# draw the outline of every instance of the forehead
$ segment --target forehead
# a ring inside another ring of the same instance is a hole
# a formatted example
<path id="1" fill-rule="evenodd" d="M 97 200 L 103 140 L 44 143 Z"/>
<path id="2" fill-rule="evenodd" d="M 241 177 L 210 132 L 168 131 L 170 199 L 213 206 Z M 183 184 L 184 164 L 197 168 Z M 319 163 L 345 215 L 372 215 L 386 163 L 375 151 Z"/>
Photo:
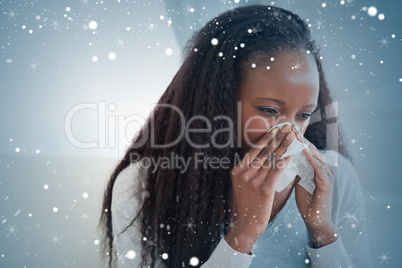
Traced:
<path id="1" fill-rule="evenodd" d="M 259 97 L 270 96 L 275 96 L 283 98 L 297 99 L 316 102 L 318 97 L 319 89 L 319 76 L 316 63 L 312 55 L 293 52 L 284 52 L 276 57 L 268 58 L 264 61 L 256 63 L 249 61 L 244 65 L 246 75 L 239 81 L 239 97 L 245 98 L 252 98 L 258 95 Z"/>

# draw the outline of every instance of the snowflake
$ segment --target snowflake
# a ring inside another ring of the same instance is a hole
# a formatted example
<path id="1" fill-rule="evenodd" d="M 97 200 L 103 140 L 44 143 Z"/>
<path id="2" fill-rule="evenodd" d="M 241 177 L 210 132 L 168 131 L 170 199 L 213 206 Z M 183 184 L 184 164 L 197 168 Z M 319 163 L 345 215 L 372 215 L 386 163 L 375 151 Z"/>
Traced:
<path id="1" fill-rule="evenodd" d="M 81 213 L 81 216 L 79 217 L 82 221 L 83 222 L 89 222 L 89 218 L 92 216 L 87 213 Z"/>
<path id="2" fill-rule="evenodd" d="M 16 20 L 15 17 L 20 14 L 18 13 L 16 13 L 16 9 L 12 10 L 10 8 L 8 13 L 4 12 L 4 14 L 8 15 L 8 20 L 14 19 L 13 20 L 15 21 Z"/>
<path id="3" fill-rule="evenodd" d="M 6 235 L 7 237 L 10 236 L 12 234 L 14 237 L 15 235 L 15 233 L 19 230 L 15 228 L 16 225 L 11 226 L 9 223 L 9 227 L 5 230 L 9 233 Z"/>
<path id="4" fill-rule="evenodd" d="M 231 229 L 235 229 L 240 228 L 237 226 L 237 222 L 238 224 L 239 220 L 234 221 L 236 222 L 231 221 L 229 224 L 229 226 Z"/>
<path id="5" fill-rule="evenodd" d="M 377 41 L 381 44 L 381 48 L 385 46 L 387 49 L 388 47 L 388 46 L 391 42 L 392 41 L 388 40 L 389 37 L 388 36 L 384 38 L 385 37 L 381 36 L 381 40 Z"/>
<path id="6" fill-rule="evenodd" d="M 304 63 L 300 62 L 297 58 L 297 61 L 292 63 L 292 70 L 296 70 L 297 73 L 302 70 L 303 70 L 303 67 Z"/>
<path id="7" fill-rule="evenodd" d="M 116 41 L 117 45 L 117 47 L 125 47 L 126 41 L 125 42 L 124 38 L 118 37 Z"/>
<path id="8" fill-rule="evenodd" d="M 273 235 L 274 233 L 274 235 L 279 233 L 279 226 L 276 226 L 270 230 Z"/>
<path id="9" fill-rule="evenodd" d="M 345 0 L 346 4 L 346 6 L 353 6 L 354 4 L 354 0 Z"/>
<path id="10" fill-rule="evenodd" d="M 79 2 L 83 3 L 82 4 L 82 6 L 86 6 L 85 7 L 89 5 L 90 0 L 80 0 Z"/>
<path id="11" fill-rule="evenodd" d="M 324 27 L 324 25 L 325 21 L 321 19 L 321 17 L 317 20 L 316 18 L 315 21 L 315 25 L 317 29 L 323 29 Z"/>
<path id="12" fill-rule="evenodd" d="M 187 9 L 187 14 L 192 13 L 194 13 L 195 9 L 191 6 L 187 4 L 186 11 Z"/>
<path id="13" fill-rule="evenodd" d="M 151 23 L 148 25 L 148 30 L 150 31 L 154 31 L 155 29 L 155 24 Z"/>
<path id="14" fill-rule="evenodd" d="M 184 224 L 182 225 L 187 227 L 185 228 L 189 231 L 195 230 L 194 229 L 196 226 L 195 222 L 194 224 L 194 219 L 190 218 L 186 224 Z"/>
<path id="15" fill-rule="evenodd" d="M 354 215 L 350 213 L 346 213 L 344 217 L 345 218 L 349 221 L 349 220 L 353 220 L 354 221 L 359 222 L 355 216 L 356 215 Z"/>
<path id="16" fill-rule="evenodd" d="M 388 265 L 388 259 L 389 261 L 392 257 L 388 255 L 390 253 L 388 252 L 384 254 L 381 250 L 381 255 L 377 257 L 382 261 L 380 263 L 386 262 Z"/>
<path id="17" fill-rule="evenodd" d="M 35 61 L 30 62 L 32 63 L 28 63 L 29 67 L 28 70 L 32 71 L 34 74 L 38 69 L 39 71 L 39 67 L 38 67 L 40 63 L 39 63 Z"/>
<path id="18" fill-rule="evenodd" d="M 219 0 L 226 6 L 226 7 L 231 14 L 233 14 L 235 8 L 235 4 L 239 4 L 234 1 Z"/>
<path id="19" fill-rule="evenodd" d="M 51 237 L 52 238 L 48 241 L 50 242 L 54 243 L 52 244 L 55 245 L 59 243 L 61 243 L 60 240 L 61 240 L 61 236 L 58 236 L 57 232 L 55 235 L 50 235 Z"/>
<path id="20" fill-rule="evenodd" d="M 56 30 L 60 30 L 60 22 L 62 21 L 60 21 L 56 18 L 51 20 L 51 24 L 46 26 L 53 26 L 53 29 Z"/>

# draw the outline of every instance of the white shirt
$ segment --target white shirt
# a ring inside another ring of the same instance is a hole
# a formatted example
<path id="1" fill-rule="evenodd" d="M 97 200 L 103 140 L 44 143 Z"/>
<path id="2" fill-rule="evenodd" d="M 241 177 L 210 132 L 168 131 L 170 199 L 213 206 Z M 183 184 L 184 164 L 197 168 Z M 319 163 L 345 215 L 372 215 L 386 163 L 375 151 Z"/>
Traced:
<path id="1" fill-rule="evenodd" d="M 258 238 L 251 251 L 252 255 L 248 255 L 235 250 L 227 243 L 225 239 L 221 239 L 211 256 L 201 267 L 205 268 L 214 267 L 236 267 L 241 268 L 254 267 L 370 267 L 370 250 L 367 233 L 364 203 L 359 179 L 353 165 L 339 153 L 338 166 L 334 167 L 335 173 L 335 181 L 332 190 L 332 220 L 338 230 L 338 240 L 320 248 L 313 248 L 310 239 L 308 232 L 296 205 L 294 188 L 285 205 L 269 224 L 263 234 Z M 125 232 L 120 233 L 138 213 L 138 200 L 136 194 L 140 198 L 145 198 L 136 191 L 137 183 L 144 183 L 144 179 L 140 179 L 138 175 L 139 163 L 132 163 L 118 174 L 113 188 L 112 207 L 112 222 L 114 239 L 113 241 L 117 256 L 117 267 L 137 267 L 141 260 L 141 241 L 142 237 L 137 220 Z M 164 267 L 159 256 L 157 256 L 158 262 L 157 267 Z M 223 230 L 220 237 L 224 237 Z"/>

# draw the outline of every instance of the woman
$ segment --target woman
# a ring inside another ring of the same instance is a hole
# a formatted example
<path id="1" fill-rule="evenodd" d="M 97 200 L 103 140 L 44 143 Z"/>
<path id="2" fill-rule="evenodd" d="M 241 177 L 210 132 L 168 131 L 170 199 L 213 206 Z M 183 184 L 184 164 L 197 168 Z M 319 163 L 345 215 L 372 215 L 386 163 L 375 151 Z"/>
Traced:
<path id="1" fill-rule="evenodd" d="M 109 258 L 109 265 L 132 267 L 140 266 L 180 267 L 370 267 L 364 213 L 364 206 L 358 178 L 340 138 L 336 140 L 337 148 L 338 166 L 332 167 L 326 163 L 322 154 L 338 135 L 327 130 L 327 124 L 331 123 L 328 109 L 332 101 L 325 79 L 318 50 L 310 35 L 308 26 L 296 14 L 274 6 L 255 5 L 237 8 L 224 13 L 207 23 L 192 39 L 188 45 L 185 60 L 122 160 L 112 174 L 105 193 L 100 223 L 103 233 L 103 250 Z M 282 191 L 276 193 L 275 188 L 279 177 L 293 157 L 280 158 L 294 139 L 311 142 L 308 150 L 302 150 L 314 170 L 316 187 L 312 195 L 298 184 L 299 175 Z M 319 112 L 322 120 L 309 125 L 311 114 Z M 291 124 L 291 128 L 275 128 L 268 132 L 271 127 L 284 122 Z"/>

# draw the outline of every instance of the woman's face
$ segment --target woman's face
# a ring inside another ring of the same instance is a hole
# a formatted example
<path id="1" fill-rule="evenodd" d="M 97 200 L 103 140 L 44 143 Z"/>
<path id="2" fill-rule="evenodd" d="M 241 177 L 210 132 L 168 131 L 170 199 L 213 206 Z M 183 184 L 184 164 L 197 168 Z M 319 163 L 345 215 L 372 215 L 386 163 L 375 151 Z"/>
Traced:
<path id="1" fill-rule="evenodd" d="M 310 116 L 317 106 L 319 90 L 319 76 L 316 64 L 314 58 L 310 55 L 291 51 L 287 51 L 272 59 L 263 66 L 258 66 L 253 69 L 252 63 L 244 68 L 250 68 L 238 84 L 238 99 L 241 103 L 241 128 L 242 132 L 241 136 L 242 146 L 240 151 L 242 156 L 260 139 L 262 135 L 268 131 L 271 127 L 279 123 L 288 122 L 296 125 L 304 135 L 310 120 Z"/>

